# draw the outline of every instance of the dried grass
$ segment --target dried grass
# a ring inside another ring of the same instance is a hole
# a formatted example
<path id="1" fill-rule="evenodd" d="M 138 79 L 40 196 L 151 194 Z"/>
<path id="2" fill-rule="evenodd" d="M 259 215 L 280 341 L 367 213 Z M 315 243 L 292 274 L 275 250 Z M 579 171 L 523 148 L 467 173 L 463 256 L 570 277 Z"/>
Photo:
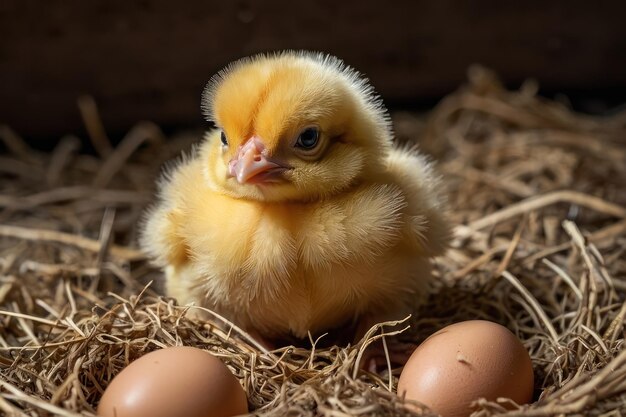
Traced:
<path id="1" fill-rule="evenodd" d="M 107 383 L 131 361 L 151 350 L 181 344 L 203 348 L 222 358 L 244 385 L 253 411 L 262 416 L 305 415 L 337 416 L 352 415 L 402 416 L 411 414 L 393 391 L 400 370 L 376 375 L 359 370 L 360 355 L 366 345 L 402 329 L 407 323 L 380 324 L 357 346 L 306 349 L 290 347 L 267 353 L 243 332 L 216 316 L 205 323 L 187 318 L 189 309 L 159 295 L 160 273 L 149 266 L 135 247 L 137 221 L 150 197 L 161 164 L 185 149 L 198 137 L 198 131 L 167 138 L 152 123 L 139 123 L 115 149 L 107 137 L 92 99 L 83 98 L 79 105 L 98 156 L 80 154 L 77 138 L 65 136 L 51 153 L 36 152 L 7 127 L 0 128 L 8 152 L 0 157 L 0 411 L 17 416 L 55 415 L 62 416 L 91 415 Z M 626 304 L 626 113 L 600 118 L 573 113 L 564 105 L 538 98 L 532 81 L 517 91 L 506 91 L 490 72 L 473 67 L 469 84 L 447 98 L 426 118 L 406 113 L 394 114 L 399 140 L 420 142 L 422 149 L 435 157 L 448 184 L 457 228 L 453 248 L 435 262 L 438 283 L 426 305 L 409 320 L 411 327 L 395 337 L 418 342 L 450 322 L 480 318 L 501 322 L 517 334 L 530 351 L 536 376 L 535 403 L 517 408 L 504 398 L 493 404 L 479 399 L 474 417 L 585 415 L 621 416 L 626 413 L 626 356 L 624 327 Z"/>

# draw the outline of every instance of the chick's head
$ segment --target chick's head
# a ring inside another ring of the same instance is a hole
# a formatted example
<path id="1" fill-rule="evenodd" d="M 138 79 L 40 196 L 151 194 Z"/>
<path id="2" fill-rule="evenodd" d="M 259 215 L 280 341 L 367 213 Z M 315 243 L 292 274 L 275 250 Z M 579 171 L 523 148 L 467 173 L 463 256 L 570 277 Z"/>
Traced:
<path id="1" fill-rule="evenodd" d="M 391 143 L 390 125 L 386 110 L 365 79 L 338 59 L 327 55 L 298 52 L 290 52 L 268 56 L 264 55 L 237 61 L 215 76 L 208 84 L 203 97 L 203 109 L 208 119 L 218 127 L 207 135 L 206 176 L 210 185 L 222 192 L 235 197 L 266 201 L 308 201 L 322 198 L 339 192 L 369 175 L 373 175 L 380 170 Z"/>

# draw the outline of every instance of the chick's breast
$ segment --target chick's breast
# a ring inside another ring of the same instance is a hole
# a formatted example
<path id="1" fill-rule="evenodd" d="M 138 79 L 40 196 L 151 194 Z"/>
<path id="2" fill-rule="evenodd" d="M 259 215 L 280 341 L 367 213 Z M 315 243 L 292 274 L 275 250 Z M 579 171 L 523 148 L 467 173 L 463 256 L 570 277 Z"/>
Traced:
<path id="1" fill-rule="evenodd" d="M 411 197 L 404 188 L 410 184 L 411 176 L 400 180 L 405 184 L 367 183 L 350 191 L 314 204 L 266 204 L 228 197 L 213 191 L 196 178 L 203 174 L 200 157 L 187 163 L 173 174 L 169 194 L 164 195 L 160 208 L 154 211 L 149 222 L 152 238 L 146 238 L 144 246 L 156 253 L 166 250 L 177 255 L 167 261 L 167 291 L 183 303 L 193 302 L 218 311 L 243 326 L 274 336 L 291 334 L 301 337 L 340 325 L 366 313 L 398 309 L 403 314 L 424 291 L 431 274 L 427 256 L 431 249 L 422 233 L 438 221 L 437 206 L 429 207 L 417 191 Z M 159 247 L 153 243 L 160 240 L 167 240 Z"/>

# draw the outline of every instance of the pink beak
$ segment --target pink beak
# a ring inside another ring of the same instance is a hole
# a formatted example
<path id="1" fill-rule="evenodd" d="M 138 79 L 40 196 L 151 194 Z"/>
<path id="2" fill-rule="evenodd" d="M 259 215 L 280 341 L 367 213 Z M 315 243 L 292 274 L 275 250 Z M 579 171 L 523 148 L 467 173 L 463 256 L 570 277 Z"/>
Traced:
<path id="1" fill-rule="evenodd" d="M 237 155 L 230 160 L 228 168 L 229 174 L 237 179 L 240 184 L 249 183 L 276 182 L 279 174 L 283 172 L 286 168 L 268 159 L 264 144 L 259 137 L 253 136 L 240 146 Z"/>

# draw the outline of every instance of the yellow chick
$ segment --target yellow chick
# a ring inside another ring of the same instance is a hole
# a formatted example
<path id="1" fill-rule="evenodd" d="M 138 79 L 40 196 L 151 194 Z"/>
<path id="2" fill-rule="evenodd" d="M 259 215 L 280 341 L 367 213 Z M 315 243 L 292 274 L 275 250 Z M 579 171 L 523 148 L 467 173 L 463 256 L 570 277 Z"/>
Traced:
<path id="1" fill-rule="evenodd" d="M 202 97 L 203 113 L 216 125 L 194 152 L 168 171 L 160 183 L 160 201 L 148 212 L 141 239 L 142 248 L 166 271 L 166 292 L 183 304 L 192 303 L 212 309 L 266 340 L 294 336 L 300 338 L 360 321 L 372 323 L 380 319 L 404 318 L 426 293 L 431 275 L 430 257 L 444 252 L 450 231 L 438 180 L 426 159 L 414 150 L 395 148 L 388 112 L 365 78 L 337 58 L 319 53 L 287 52 L 242 59 L 228 66 L 209 82 Z"/>

